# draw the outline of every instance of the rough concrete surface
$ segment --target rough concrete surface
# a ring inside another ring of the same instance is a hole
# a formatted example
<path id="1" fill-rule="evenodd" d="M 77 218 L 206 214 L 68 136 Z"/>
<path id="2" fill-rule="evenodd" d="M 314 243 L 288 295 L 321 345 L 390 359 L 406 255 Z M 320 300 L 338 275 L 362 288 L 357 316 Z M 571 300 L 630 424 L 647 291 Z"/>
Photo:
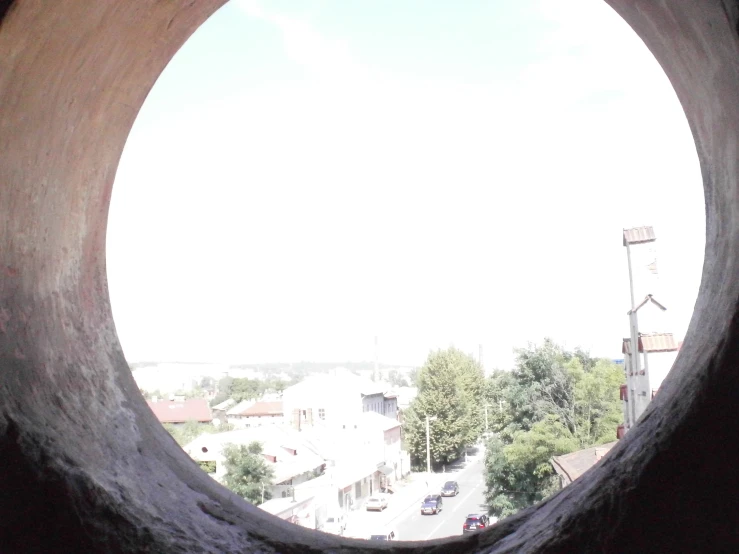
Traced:
<path id="1" fill-rule="evenodd" d="M 105 272 L 105 230 L 111 188 L 123 145 L 145 96 L 174 52 L 224 0 L 15 0 L 0 0 L 0 492 L 0 552 L 369 552 L 368 544 L 301 529 L 268 516 L 214 483 L 180 449 L 156 421 L 139 394 L 123 356 L 111 316 Z M 646 42 L 672 81 L 690 122 L 702 166 L 707 208 L 707 243 L 704 276 L 689 336 L 672 372 L 641 421 L 594 470 L 546 502 L 506 520 L 482 535 L 422 544 L 374 548 L 402 552 L 739 552 L 739 419 L 736 408 L 739 397 L 739 196 L 737 186 L 739 151 L 739 63 L 737 2 L 714 0 L 608 0 Z"/>

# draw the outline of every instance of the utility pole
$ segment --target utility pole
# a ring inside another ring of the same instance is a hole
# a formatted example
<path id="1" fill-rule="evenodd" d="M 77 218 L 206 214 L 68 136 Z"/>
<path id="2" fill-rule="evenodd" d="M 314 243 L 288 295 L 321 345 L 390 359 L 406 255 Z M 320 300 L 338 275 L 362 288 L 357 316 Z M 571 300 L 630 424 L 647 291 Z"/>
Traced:
<path id="1" fill-rule="evenodd" d="M 374 336 L 375 350 L 374 371 L 375 380 L 377 380 L 379 376 L 378 375 L 379 367 L 378 358 L 379 360 L 378 347 L 378 336 Z"/>
<path id="2" fill-rule="evenodd" d="M 638 321 L 636 310 L 632 265 L 631 246 L 646 243 L 654 242 L 656 238 L 652 227 L 642 227 L 623 230 L 623 245 L 626 247 L 629 277 L 631 309 L 628 313 L 630 326 L 630 367 L 627 376 L 627 391 L 629 402 L 629 408 L 626 424 L 626 430 L 630 429 L 636 422 L 636 384 L 640 372 L 639 341 Z"/>
<path id="3" fill-rule="evenodd" d="M 426 415 L 426 439 L 427 461 L 427 473 L 429 474 L 431 473 L 430 454 L 430 421 L 434 421 L 438 418 L 435 416 L 429 417 L 431 416 Z"/>
<path id="4" fill-rule="evenodd" d="M 487 402 L 484 406 L 485 410 L 485 429 L 486 435 L 488 432 L 488 405 Z"/>
<path id="5" fill-rule="evenodd" d="M 263 481 L 261 484 L 262 491 L 261 489 L 261 502 L 263 505 L 264 501 L 264 493 L 265 489 Z"/>

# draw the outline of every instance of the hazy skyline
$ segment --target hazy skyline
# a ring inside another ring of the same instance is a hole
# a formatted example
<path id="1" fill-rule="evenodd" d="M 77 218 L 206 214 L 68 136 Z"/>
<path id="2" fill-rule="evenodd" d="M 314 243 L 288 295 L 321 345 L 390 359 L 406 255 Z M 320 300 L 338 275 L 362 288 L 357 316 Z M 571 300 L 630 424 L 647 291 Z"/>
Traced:
<path id="1" fill-rule="evenodd" d="M 548 336 L 571 347 L 580 346 L 599 356 L 620 357 L 621 338 L 628 336 L 628 275 L 621 228 L 653 224 L 658 238 L 660 293 L 679 339 L 687 328 L 699 285 L 705 235 L 702 183 L 693 139 L 677 98 L 662 70 L 637 36 L 604 2 L 573 0 L 564 5 L 541 1 L 471 2 L 460 5 L 438 1 L 344 3 L 337 0 L 306 2 L 232 0 L 207 21 L 173 59 L 144 104 L 124 150 L 113 191 L 108 234 L 108 270 L 114 318 L 128 360 L 259 362 L 374 360 L 374 337 L 379 336 L 381 362 L 421 366 L 429 350 L 454 345 L 475 355 L 482 343 L 486 367 L 509 367 L 513 349 Z"/>

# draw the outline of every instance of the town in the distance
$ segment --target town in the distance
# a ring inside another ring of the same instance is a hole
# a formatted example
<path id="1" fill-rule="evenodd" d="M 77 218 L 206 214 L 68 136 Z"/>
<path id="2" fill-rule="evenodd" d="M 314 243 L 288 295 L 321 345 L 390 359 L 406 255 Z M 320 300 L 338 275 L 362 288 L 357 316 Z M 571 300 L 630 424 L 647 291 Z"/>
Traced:
<path id="1" fill-rule="evenodd" d="M 595 358 L 579 348 L 569 349 L 548 338 L 517 349 L 513 369 L 484 371 L 481 348 L 475 355 L 452 347 L 431 352 L 419 367 L 398 367 L 378 362 L 375 336 L 375 362 L 229 365 L 193 363 L 132 363 L 133 377 L 156 417 L 192 460 L 214 479 L 268 513 L 298 525 L 320 531 L 369 540 L 426 540 L 483 531 L 500 519 L 539 502 L 574 481 L 594 465 L 636 424 L 673 364 L 682 343 L 666 330 L 665 308 L 653 294 L 635 295 L 634 288 L 649 287 L 651 227 L 624 230 L 624 243 L 629 255 L 632 307 L 628 312 L 629 336 L 621 339 L 622 359 Z"/>
<path id="2" fill-rule="evenodd" d="M 579 348 L 569 349 L 548 338 L 517 349 L 513 369 L 484 371 L 481 345 L 477 355 L 451 347 L 430 352 L 424 363 L 416 367 L 400 367 L 379 363 L 375 336 L 375 362 L 230 365 L 191 363 L 138 363 L 131 366 L 136 383 L 159 421 L 189 456 L 214 479 L 268 513 L 306 528 L 368 540 L 425 540 L 483 531 L 500 519 L 541 501 L 588 471 L 636 424 L 673 364 L 682 343 L 666 330 L 665 307 L 651 292 L 641 298 L 635 291 L 650 290 L 650 274 L 655 273 L 653 228 L 641 227 L 623 231 L 623 243 L 627 250 L 631 291 L 631 309 L 627 312 L 629 335 L 621 340 L 622 359 L 595 358 Z"/>

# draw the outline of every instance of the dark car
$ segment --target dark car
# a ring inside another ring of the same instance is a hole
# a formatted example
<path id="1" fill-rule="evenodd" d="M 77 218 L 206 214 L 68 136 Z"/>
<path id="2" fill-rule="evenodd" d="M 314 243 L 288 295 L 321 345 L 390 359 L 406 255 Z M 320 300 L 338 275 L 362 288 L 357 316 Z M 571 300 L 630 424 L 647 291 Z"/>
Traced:
<path id="1" fill-rule="evenodd" d="M 387 541 L 396 540 L 396 536 L 394 532 L 390 531 L 383 534 L 374 534 L 370 536 L 369 540 L 376 540 Z"/>
<path id="2" fill-rule="evenodd" d="M 487 515 L 483 514 L 469 514 L 463 526 L 463 533 L 467 533 L 479 531 L 484 529 L 490 526 L 490 521 Z"/>
<path id="3" fill-rule="evenodd" d="M 421 507 L 421 514 L 438 514 L 438 512 L 442 510 L 443 505 L 443 501 L 441 495 L 427 495 L 423 501 Z"/>
<path id="4" fill-rule="evenodd" d="M 446 497 L 447 496 L 455 496 L 459 494 L 459 489 L 457 481 L 447 481 L 443 486 L 441 490 L 441 495 Z"/>

